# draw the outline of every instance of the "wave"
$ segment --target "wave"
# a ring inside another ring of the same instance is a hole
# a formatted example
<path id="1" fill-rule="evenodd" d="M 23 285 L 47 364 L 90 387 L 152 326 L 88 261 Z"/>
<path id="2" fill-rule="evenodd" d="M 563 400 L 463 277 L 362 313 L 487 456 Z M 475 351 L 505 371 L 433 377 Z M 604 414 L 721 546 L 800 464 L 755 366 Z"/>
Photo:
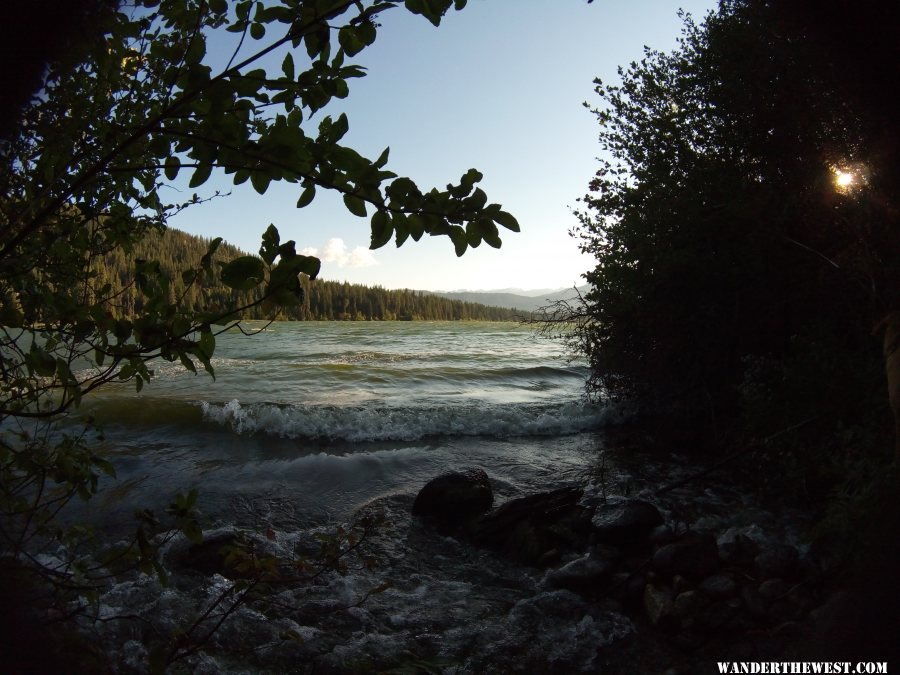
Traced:
<path id="1" fill-rule="evenodd" d="M 299 406 L 257 403 L 243 405 L 236 399 L 226 403 L 203 402 L 201 406 L 204 420 L 221 425 L 239 434 L 263 433 L 286 438 L 357 442 L 380 441 L 415 441 L 434 436 L 480 436 L 499 437 L 568 435 L 599 428 L 611 419 L 610 409 L 581 401 L 575 401 L 557 404 L 496 404 L 393 407 L 381 405 L 351 406 Z"/>

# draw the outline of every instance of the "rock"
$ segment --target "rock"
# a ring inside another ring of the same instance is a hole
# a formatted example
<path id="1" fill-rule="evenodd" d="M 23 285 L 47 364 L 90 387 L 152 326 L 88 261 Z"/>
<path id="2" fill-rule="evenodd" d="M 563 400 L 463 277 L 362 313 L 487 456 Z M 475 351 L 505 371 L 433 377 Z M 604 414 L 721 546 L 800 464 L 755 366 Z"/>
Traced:
<path id="1" fill-rule="evenodd" d="M 656 626 L 663 628 L 671 628 L 676 625 L 675 608 L 672 593 L 670 589 L 652 584 L 647 584 L 644 590 L 643 598 L 644 608 L 650 621 Z"/>
<path id="2" fill-rule="evenodd" d="M 766 601 L 754 585 L 747 585 L 742 588 L 740 595 L 741 600 L 748 613 L 757 618 L 761 618 L 765 617 L 767 613 L 768 605 Z"/>
<path id="3" fill-rule="evenodd" d="M 238 544 L 238 535 L 232 531 L 206 537 L 201 543 L 191 545 L 175 554 L 172 561 L 174 567 L 193 570 L 209 576 L 220 573 L 223 577 L 234 579 L 241 578 L 242 574 L 227 560 L 228 549 Z"/>
<path id="4" fill-rule="evenodd" d="M 760 584 L 758 590 L 761 597 L 770 602 L 784 598 L 790 592 L 790 584 L 779 578 L 774 579 L 768 579 Z"/>
<path id="5" fill-rule="evenodd" d="M 760 552 L 760 547 L 754 540 L 743 534 L 738 534 L 730 539 L 718 542 L 720 558 L 723 564 L 730 565 L 747 565 L 751 564 Z"/>
<path id="6" fill-rule="evenodd" d="M 700 612 L 709 602 L 700 592 L 693 590 L 683 592 L 677 595 L 674 600 L 674 611 L 679 623 L 682 628 L 690 628 L 694 626 L 697 616 Z"/>
<path id="7" fill-rule="evenodd" d="M 535 565 L 548 560 L 547 555 L 553 548 L 558 551 L 585 550 L 590 529 L 590 510 L 578 504 L 583 492 L 578 488 L 563 488 L 551 492 L 536 494 L 512 500 L 471 520 L 466 526 L 465 531 L 475 544 L 496 550 L 520 562 Z"/>
<path id="8" fill-rule="evenodd" d="M 662 547 L 655 552 L 652 559 L 652 567 L 656 572 L 665 577 L 669 577 L 680 574 L 690 579 L 699 580 L 716 572 L 719 564 L 719 556 L 715 538 L 710 535 L 694 533 L 690 533 L 667 545 Z"/>
<path id="9" fill-rule="evenodd" d="M 487 474 L 480 468 L 467 468 L 462 470 L 445 473 L 428 482 L 417 495 L 412 508 L 413 515 L 432 519 L 442 530 L 458 527 L 476 516 L 489 510 L 493 504 L 493 494 Z"/>
<path id="10" fill-rule="evenodd" d="M 699 628 L 708 634 L 711 632 L 732 627 L 732 623 L 738 617 L 741 606 L 739 602 L 735 603 L 730 603 L 720 600 L 715 600 L 705 607 L 702 613 L 697 616 L 696 621 Z"/>
<path id="11" fill-rule="evenodd" d="M 650 545 L 654 547 L 660 547 L 670 543 L 675 540 L 676 536 L 670 525 L 663 524 L 655 527 L 651 530 L 647 536 L 647 540 Z"/>
<path id="12" fill-rule="evenodd" d="M 675 575 L 672 580 L 673 591 L 674 591 L 676 595 L 687 591 L 692 590 L 693 586 L 684 576 L 680 575 Z"/>
<path id="13" fill-rule="evenodd" d="M 664 523 L 663 519 L 656 507 L 648 502 L 640 500 L 628 500 L 613 504 L 606 504 L 598 506 L 592 519 L 592 524 L 600 542 L 607 543 L 633 543 L 646 537 L 652 529 Z"/>
<path id="14" fill-rule="evenodd" d="M 730 597 L 734 595 L 737 589 L 737 585 L 731 577 L 721 574 L 716 574 L 705 579 L 699 584 L 698 588 L 711 598 L 722 599 Z"/>
<path id="15" fill-rule="evenodd" d="M 613 575 L 611 582 L 611 594 L 625 605 L 629 607 L 635 607 L 639 606 L 643 599 L 644 590 L 647 583 L 646 575 L 641 572 L 634 573 L 620 572 Z"/>
<path id="16" fill-rule="evenodd" d="M 793 577 L 798 570 L 799 556 L 797 549 L 787 544 L 780 544 L 763 550 L 756 556 L 754 563 L 761 578 L 767 579 L 772 578 L 779 578 L 788 579 Z"/>
<path id="17" fill-rule="evenodd" d="M 559 568 L 548 573 L 544 582 L 551 588 L 569 590 L 584 595 L 589 595 L 597 591 L 598 586 L 607 579 L 611 570 L 611 564 L 603 559 L 590 556 L 586 556 L 574 560 Z"/>

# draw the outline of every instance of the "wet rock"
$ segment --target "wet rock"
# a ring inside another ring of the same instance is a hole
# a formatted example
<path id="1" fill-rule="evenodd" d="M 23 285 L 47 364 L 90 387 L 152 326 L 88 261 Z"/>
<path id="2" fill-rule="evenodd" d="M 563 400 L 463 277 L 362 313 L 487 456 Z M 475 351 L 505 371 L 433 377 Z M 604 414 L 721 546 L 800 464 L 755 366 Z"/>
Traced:
<path id="1" fill-rule="evenodd" d="M 699 580 L 712 574 L 717 570 L 719 563 L 719 556 L 715 538 L 710 535 L 693 533 L 686 535 L 656 551 L 652 559 L 652 568 L 659 574 L 666 577 L 670 577 L 679 574 L 694 580 Z"/>
<path id="2" fill-rule="evenodd" d="M 663 519 L 657 508 L 648 502 L 640 500 L 628 500 L 613 504 L 606 504 L 598 506 L 592 519 L 592 524 L 598 536 L 599 541 L 613 543 L 628 543 L 635 542 L 646 537 L 652 529 L 664 523 Z"/>
<path id="3" fill-rule="evenodd" d="M 611 566 L 608 561 L 592 556 L 585 556 L 572 561 L 561 567 L 548 573 L 545 580 L 546 585 L 551 588 L 569 590 L 584 595 L 590 595 L 596 592 L 599 586 L 610 576 Z"/>
<path id="4" fill-rule="evenodd" d="M 647 584 L 644 590 L 643 599 L 644 608 L 647 615 L 653 625 L 666 629 L 675 627 L 677 623 L 675 612 L 674 600 L 670 589 L 652 584 Z"/>
<path id="5" fill-rule="evenodd" d="M 578 488 L 563 488 L 550 492 L 542 493 L 512 500 L 471 520 L 464 529 L 475 544 L 496 550 L 520 562 L 533 565 L 540 563 L 550 551 L 582 550 L 586 547 L 590 526 L 590 510 L 578 504 L 583 492 Z"/>
<path id="6" fill-rule="evenodd" d="M 738 534 L 732 538 L 718 542 L 720 558 L 723 564 L 730 565 L 747 565 L 751 564 L 760 552 L 760 547 L 754 540 L 743 534 Z"/>
<path id="7" fill-rule="evenodd" d="M 420 491 L 416 497 L 412 509 L 412 514 L 433 520 L 439 528 L 446 529 L 459 526 L 476 516 L 489 510 L 493 504 L 493 495 L 489 479 L 484 470 L 480 468 L 467 468 L 462 470 L 445 473 L 429 481 Z"/>
<path id="8" fill-rule="evenodd" d="M 698 588 L 711 598 L 722 599 L 731 597 L 736 593 L 737 585 L 731 577 L 722 574 L 718 574 L 706 578 L 699 584 Z"/>
<path id="9" fill-rule="evenodd" d="M 755 558 L 754 563 L 761 578 L 792 578 L 798 570 L 799 556 L 797 549 L 787 544 L 779 544 L 761 551 Z"/>

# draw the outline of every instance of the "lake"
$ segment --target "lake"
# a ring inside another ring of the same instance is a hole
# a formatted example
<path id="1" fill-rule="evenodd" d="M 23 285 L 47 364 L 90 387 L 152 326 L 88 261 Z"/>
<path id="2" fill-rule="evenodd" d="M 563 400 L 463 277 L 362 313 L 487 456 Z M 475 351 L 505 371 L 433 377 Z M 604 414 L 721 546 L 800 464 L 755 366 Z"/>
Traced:
<path id="1" fill-rule="evenodd" d="M 110 385 L 88 398 L 79 412 L 95 417 L 105 431 L 102 446 L 115 463 L 118 479 L 89 506 L 109 526 L 128 524 L 135 507 L 163 508 L 173 493 L 198 487 L 201 507 L 212 523 L 241 521 L 250 503 L 275 527 L 299 519 L 309 523 L 347 515 L 375 497 L 394 492 L 414 492 L 441 471 L 472 464 L 484 467 L 502 494 L 526 491 L 574 480 L 596 456 L 594 431 L 603 424 L 608 412 L 585 401 L 583 385 L 588 371 L 583 362 L 567 363 L 561 344 L 536 336 L 530 328 L 513 323 L 457 322 L 278 322 L 268 325 L 249 323 L 244 327 L 263 331 L 250 337 L 235 329 L 218 337 L 214 364 L 217 379 L 191 373 L 176 363 L 155 362 L 155 378 L 138 394 L 131 383 Z"/>

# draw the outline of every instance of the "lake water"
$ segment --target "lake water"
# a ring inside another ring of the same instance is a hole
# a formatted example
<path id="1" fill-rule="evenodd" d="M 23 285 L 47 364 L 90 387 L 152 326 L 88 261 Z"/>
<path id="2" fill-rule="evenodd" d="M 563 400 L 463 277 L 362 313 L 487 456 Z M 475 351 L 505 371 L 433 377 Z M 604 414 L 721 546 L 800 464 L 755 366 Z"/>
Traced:
<path id="1" fill-rule="evenodd" d="M 213 522 L 240 519 L 249 502 L 271 512 L 252 516 L 310 520 L 344 516 L 377 496 L 399 491 L 415 491 L 439 472 L 463 465 L 484 466 L 502 492 L 514 493 L 573 479 L 596 455 L 594 433 L 607 419 L 607 411 L 584 401 L 583 386 L 587 371 L 583 363 L 566 363 L 560 344 L 536 337 L 529 328 L 512 323 L 450 322 L 276 322 L 251 337 L 234 330 L 219 337 L 213 363 L 217 378 L 192 374 L 178 364 L 154 363 L 155 377 L 138 395 L 131 383 L 107 387 L 87 399 L 80 412 L 94 416 L 105 431 L 104 449 L 112 456 L 119 476 L 114 486 L 91 505 L 95 514 L 129 517 L 135 506 L 162 506 L 174 491 L 199 488 L 203 510 Z"/>

